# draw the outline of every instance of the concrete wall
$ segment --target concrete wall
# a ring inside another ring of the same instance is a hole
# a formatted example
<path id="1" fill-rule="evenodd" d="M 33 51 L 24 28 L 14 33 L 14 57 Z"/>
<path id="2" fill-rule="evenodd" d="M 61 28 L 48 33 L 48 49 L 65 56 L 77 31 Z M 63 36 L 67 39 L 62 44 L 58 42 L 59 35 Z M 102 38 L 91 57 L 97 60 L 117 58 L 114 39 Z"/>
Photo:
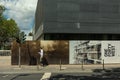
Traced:
<path id="1" fill-rule="evenodd" d="M 11 56 L 0 56 L 0 66 L 10 66 L 11 64 Z"/>
<path id="2" fill-rule="evenodd" d="M 0 50 L 0 67 L 8 66 L 8 68 L 11 64 L 11 50 Z"/>

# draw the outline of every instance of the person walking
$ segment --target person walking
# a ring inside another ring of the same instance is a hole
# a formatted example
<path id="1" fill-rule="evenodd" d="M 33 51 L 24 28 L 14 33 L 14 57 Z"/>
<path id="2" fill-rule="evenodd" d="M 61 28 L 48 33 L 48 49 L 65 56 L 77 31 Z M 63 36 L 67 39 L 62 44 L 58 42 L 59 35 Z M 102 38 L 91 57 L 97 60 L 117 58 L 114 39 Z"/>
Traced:
<path id="1" fill-rule="evenodd" d="M 43 66 L 42 60 L 43 58 L 43 53 L 44 55 L 43 50 L 41 46 L 40 51 L 41 52 L 37 52 L 40 54 L 40 64 L 41 62 Z"/>
<path id="2" fill-rule="evenodd" d="M 40 57 L 40 63 L 41 63 L 43 67 L 48 65 L 48 62 L 45 56 L 44 55 L 44 51 L 41 47 L 40 49 L 40 53 L 39 51 Z"/>

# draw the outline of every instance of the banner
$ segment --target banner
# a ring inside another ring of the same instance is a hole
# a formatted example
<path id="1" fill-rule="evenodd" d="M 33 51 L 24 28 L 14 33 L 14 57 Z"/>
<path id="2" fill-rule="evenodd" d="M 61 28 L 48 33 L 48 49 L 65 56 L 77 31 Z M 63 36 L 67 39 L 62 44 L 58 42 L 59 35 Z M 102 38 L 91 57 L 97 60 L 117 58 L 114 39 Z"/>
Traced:
<path id="1" fill-rule="evenodd" d="M 120 41 L 102 41 L 101 43 L 102 47 L 101 45 L 102 59 L 103 59 L 105 63 L 120 63 Z"/>
<path id="2" fill-rule="evenodd" d="M 85 41 L 79 40 L 77 41 L 69 41 L 69 46 L 70 44 L 69 48 L 70 52 L 69 50 L 70 54 L 69 52 L 70 56 L 69 63 L 72 64 L 83 64 L 81 63 L 88 64 L 100 64 L 101 62 L 101 41 L 93 41 L 87 40 Z"/>
<path id="3" fill-rule="evenodd" d="M 89 40 L 72 40 L 68 41 L 64 40 L 42 40 L 40 41 L 26 41 L 26 43 L 22 44 L 21 47 L 21 64 L 35 65 L 39 62 L 40 55 L 37 53 L 39 52 L 41 47 L 42 47 L 44 51 L 44 55 L 47 60 L 49 64 L 60 64 L 60 60 L 62 63 L 63 64 L 102 64 L 104 59 L 104 63 L 120 63 L 120 41 L 109 41 L 95 40 L 97 41 Z M 18 56 L 19 58 L 18 52 L 18 48 L 19 46 L 15 41 L 12 46 L 12 63 L 13 65 L 17 65 L 18 63 Z"/>

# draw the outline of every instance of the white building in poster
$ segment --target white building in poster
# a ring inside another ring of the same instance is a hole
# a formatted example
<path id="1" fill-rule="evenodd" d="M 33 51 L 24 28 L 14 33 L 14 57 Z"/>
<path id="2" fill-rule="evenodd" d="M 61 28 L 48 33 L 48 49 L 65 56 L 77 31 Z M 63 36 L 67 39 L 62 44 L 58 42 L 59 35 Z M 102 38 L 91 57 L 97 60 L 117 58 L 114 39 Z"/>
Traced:
<path id="1" fill-rule="evenodd" d="M 120 63 L 120 41 L 92 41 L 88 40 L 90 41 L 86 40 L 88 41 L 70 41 L 70 64 L 81 64 L 82 58 L 84 62 L 85 61 L 86 64 L 85 58 L 85 54 L 87 58 L 87 64 L 98 64 L 103 63 L 103 59 L 104 61 L 104 63 Z"/>
<path id="2" fill-rule="evenodd" d="M 100 53 L 101 47 L 101 41 L 93 41 L 88 40 L 84 41 L 70 41 L 70 64 L 81 64 L 84 60 L 84 63 L 89 64 L 97 63 L 101 63 L 101 51 Z"/>

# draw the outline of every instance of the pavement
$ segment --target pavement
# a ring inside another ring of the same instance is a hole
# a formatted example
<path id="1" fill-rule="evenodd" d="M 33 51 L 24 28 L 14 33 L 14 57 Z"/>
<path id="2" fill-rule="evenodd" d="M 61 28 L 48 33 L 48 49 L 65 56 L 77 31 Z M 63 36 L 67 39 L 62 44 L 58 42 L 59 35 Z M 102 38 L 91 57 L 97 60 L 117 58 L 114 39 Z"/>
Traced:
<path id="1" fill-rule="evenodd" d="M 22 73 L 43 73 L 47 72 L 56 73 L 92 73 L 94 69 L 103 69 L 103 65 L 101 64 L 97 64 L 87 65 L 83 65 L 83 68 L 82 65 L 74 65 L 68 64 L 70 65 L 60 65 L 62 66 L 58 65 L 49 65 L 44 67 L 37 65 L 33 66 L 25 65 L 21 65 L 21 67 L 20 67 L 17 65 L 0 65 L 0 74 L 16 74 L 19 73 L 17 74 Z M 106 64 L 104 65 L 105 69 L 117 68 L 120 68 L 120 64 Z"/>
<path id="2" fill-rule="evenodd" d="M 62 64 L 61 67 L 59 64 L 53 65 L 49 65 L 45 67 L 43 67 L 39 65 L 32 66 L 28 65 L 21 65 L 21 67 L 20 67 L 17 65 L 11 65 L 11 57 L 9 56 L 0 56 L 0 74 L 14 74 L 19 73 L 17 74 L 22 73 L 44 73 L 48 72 L 55 73 L 92 73 L 94 69 L 103 69 L 103 65 L 101 64 L 89 64 L 83 65 L 83 66 L 79 64 L 78 66 L 78 64 L 76 65 L 71 64 L 65 65 Z M 120 62 L 119 64 L 115 63 L 117 64 L 113 63 L 115 64 L 106 64 L 104 65 L 105 69 L 118 68 L 120 68 Z"/>

